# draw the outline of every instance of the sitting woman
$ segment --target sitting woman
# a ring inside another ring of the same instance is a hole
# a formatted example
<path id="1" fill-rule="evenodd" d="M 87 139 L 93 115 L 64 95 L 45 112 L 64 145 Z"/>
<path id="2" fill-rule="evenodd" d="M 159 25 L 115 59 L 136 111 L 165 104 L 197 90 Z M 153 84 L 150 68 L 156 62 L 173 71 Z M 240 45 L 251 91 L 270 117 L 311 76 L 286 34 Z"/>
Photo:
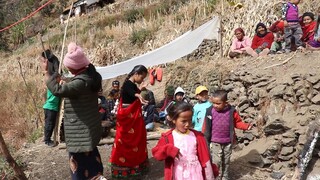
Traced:
<path id="1" fill-rule="evenodd" d="M 307 12 L 303 14 L 302 19 L 301 26 L 303 33 L 303 35 L 301 39 L 303 42 L 307 42 L 313 39 L 315 31 L 314 31 L 316 27 L 317 23 L 318 22 L 314 21 L 314 14 L 310 12 Z"/>
<path id="2" fill-rule="evenodd" d="M 249 37 L 245 36 L 244 30 L 242 28 L 238 28 L 234 30 L 235 37 L 233 40 L 232 44 L 230 48 L 229 57 L 232 58 L 238 57 L 242 54 L 249 54 L 253 52 L 252 48 L 251 47 L 252 40 Z"/>
<path id="3" fill-rule="evenodd" d="M 254 50 L 253 56 L 255 57 L 260 56 L 267 56 L 270 51 L 271 46 L 274 40 L 274 36 L 273 33 L 267 31 L 266 25 L 262 23 L 258 23 L 255 30 L 256 34 L 253 39 L 251 48 Z"/>
<path id="4" fill-rule="evenodd" d="M 306 48 L 310 50 L 320 50 L 320 8 L 318 11 L 318 15 L 316 27 L 315 27 L 313 39 L 312 39 L 306 43 Z"/>

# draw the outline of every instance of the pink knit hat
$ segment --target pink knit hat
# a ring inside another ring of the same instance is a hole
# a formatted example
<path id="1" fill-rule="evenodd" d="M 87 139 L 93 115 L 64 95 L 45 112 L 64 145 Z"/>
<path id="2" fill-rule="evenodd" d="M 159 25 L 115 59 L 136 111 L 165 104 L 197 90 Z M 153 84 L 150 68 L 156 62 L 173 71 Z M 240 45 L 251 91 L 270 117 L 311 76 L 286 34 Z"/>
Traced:
<path id="1" fill-rule="evenodd" d="M 64 59 L 63 63 L 65 67 L 71 68 L 75 70 L 78 70 L 87 66 L 91 63 L 90 62 L 85 55 L 81 47 L 76 45 L 74 42 L 71 42 L 68 46 L 68 51 L 64 58 Z"/>

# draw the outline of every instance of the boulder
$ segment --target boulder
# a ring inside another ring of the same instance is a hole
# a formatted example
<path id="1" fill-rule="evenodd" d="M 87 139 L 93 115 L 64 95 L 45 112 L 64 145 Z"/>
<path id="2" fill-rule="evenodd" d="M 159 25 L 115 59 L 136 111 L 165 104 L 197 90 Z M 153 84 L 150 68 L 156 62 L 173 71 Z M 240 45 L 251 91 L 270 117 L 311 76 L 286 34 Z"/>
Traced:
<path id="1" fill-rule="evenodd" d="M 286 173 L 280 172 L 272 172 L 270 175 L 270 177 L 276 180 L 281 180 L 282 178 L 285 174 Z"/>
<path id="2" fill-rule="evenodd" d="M 271 97 L 282 97 L 285 92 L 286 86 L 287 85 L 282 85 L 284 84 L 280 85 L 279 85 L 270 90 L 269 94 L 270 94 Z"/>
<path id="3" fill-rule="evenodd" d="M 308 76 L 306 79 L 307 81 L 314 85 L 315 84 L 319 82 L 320 80 L 319 76 Z"/>
<path id="4" fill-rule="evenodd" d="M 282 144 L 285 146 L 295 146 L 296 145 L 298 140 L 295 138 L 286 138 L 282 139 Z"/>
<path id="5" fill-rule="evenodd" d="M 264 128 L 264 132 L 266 136 L 272 135 L 281 134 L 285 132 L 290 129 L 290 128 L 286 126 L 284 121 L 279 119 L 277 119 L 275 120 L 270 123 Z"/>
<path id="6" fill-rule="evenodd" d="M 294 73 L 290 75 L 293 80 L 296 80 L 301 79 L 301 75 L 297 73 Z"/>
<path id="7" fill-rule="evenodd" d="M 281 148 L 281 144 L 279 142 L 275 141 L 272 145 L 265 150 L 266 151 L 262 153 L 262 156 L 266 158 L 269 157 L 273 157 L 279 152 Z"/>
<path id="8" fill-rule="evenodd" d="M 312 103 L 317 104 L 315 105 L 320 105 L 320 94 L 318 94 L 311 99 Z"/>
<path id="9" fill-rule="evenodd" d="M 282 147 L 280 154 L 282 156 L 287 156 L 293 153 L 295 150 L 293 147 Z"/>

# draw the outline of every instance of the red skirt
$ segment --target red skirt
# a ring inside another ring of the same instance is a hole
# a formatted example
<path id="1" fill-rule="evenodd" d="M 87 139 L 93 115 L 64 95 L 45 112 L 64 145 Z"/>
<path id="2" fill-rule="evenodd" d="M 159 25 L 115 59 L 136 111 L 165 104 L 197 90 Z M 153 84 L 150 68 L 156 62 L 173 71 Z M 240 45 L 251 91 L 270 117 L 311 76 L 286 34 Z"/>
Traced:
<path id="1" fill-rule="evenodd" d="M 110 160 L 111 168 L 113 177 L 126 177 L 134 175 L 139 175 L 146 170 L 147 163 L 148 158 L 148 154 L 146 142 L 146 131 L 144 122 L 142 114 L 142 106 L 138 98 L 137 100 L 124 109 L 122 106 L 122 99 L 120 101 L 117 114 L 116 133 L 115 139 L 112 150 Z"/>

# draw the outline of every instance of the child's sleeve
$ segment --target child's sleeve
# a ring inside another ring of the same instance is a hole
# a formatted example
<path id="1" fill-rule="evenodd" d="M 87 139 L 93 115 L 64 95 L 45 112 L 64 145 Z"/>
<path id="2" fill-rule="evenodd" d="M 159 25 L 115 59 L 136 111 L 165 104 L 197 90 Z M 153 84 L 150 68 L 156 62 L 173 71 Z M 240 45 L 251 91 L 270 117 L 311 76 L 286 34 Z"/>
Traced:
<path id="1" fill-rule="evenodd" d="M 197 113 L 195 113 L 196 111 L 195 112 L 196 108 L 196 104 L 193 108 L 193 113 L 194 111 L 192 118 L 192 124 L 195 125 L 197 118 Z"/>
<path id="2" fill-rule="evenodd" d="M 203 125 L 202 128 L 202 132 L 204 135 L 206 141 L 208 145 L 210 145 L 211 139 L 211 129 L 212 117 L 210 111 L 211 113 L 211 107 L 209 107 L 208 109 L 207 107 L 206 113 L 204 119 Z"/>
<path id="3" fill-rule="evenodd" d="M 176 157 L 179 152 L 179 149 L 172 144 L 168 143 L 165 141 L 165 137 L 162 136 L 159 140 L 157 144 L 153 149 L 152 147 L 152 154 L 154 158 L 160 161 L 164 160 L 169 157 L 174 158 Z"/>
<path id="4" fill-rule="evenodd" d="M 238 129 L 247 130 L 248 130 L 248 128 L 250 124 L 246 123 L 243 122 L 240 116 L 237 111 L 235 111 L 233 116 L 234 118 L 234 127 Z"/>

